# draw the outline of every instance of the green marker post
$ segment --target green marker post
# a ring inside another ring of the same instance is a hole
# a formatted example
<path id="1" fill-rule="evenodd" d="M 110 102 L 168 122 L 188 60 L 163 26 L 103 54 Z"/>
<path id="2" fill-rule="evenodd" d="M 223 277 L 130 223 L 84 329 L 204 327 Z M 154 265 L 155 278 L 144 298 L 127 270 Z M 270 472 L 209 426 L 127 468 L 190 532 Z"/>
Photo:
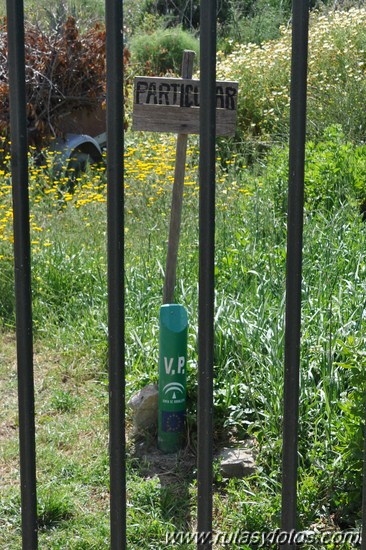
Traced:
<path id="1" fill-rule="evenodd" d="M 158 411 L 158 448 L 164 452 L 172 453 L 182 448 L 183 444 L 186 407 L 186 372 L 188 319 L 186 310 L 182 305 L 174 304 L 164 304 L 160 309 L 160 342 L 159 365 L 159 388 Z"/>

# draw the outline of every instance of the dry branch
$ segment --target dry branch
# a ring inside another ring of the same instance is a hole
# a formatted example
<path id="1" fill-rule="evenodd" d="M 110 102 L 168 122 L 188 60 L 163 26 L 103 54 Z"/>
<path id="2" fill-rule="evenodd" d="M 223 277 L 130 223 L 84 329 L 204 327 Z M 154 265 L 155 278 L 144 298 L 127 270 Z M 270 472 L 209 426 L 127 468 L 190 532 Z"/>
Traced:
<path id="1" fill-rule="evenodd" d="M 26 95 L 27 99 L 27 121 L 30 145 L 38 147 L 45 144 L 53 136 L 60 135 L 59 121 L 79 109 L 92 111 L 105 105 L 106 60 L 105 55 L 106 35 L 104 26 L 99 25 L 80 35 L 74 18 L 69 16 L 60 34 L 46 34 L 37 27 L 28 24 L 25 29 Z M 0 21 L 0 139 L 9 137 L 9 87 L 7 61 L 7 44 L 6 19 Z M 129 59 L 129 51 L 125 49 L 124 62 L 126 66 Z"/>

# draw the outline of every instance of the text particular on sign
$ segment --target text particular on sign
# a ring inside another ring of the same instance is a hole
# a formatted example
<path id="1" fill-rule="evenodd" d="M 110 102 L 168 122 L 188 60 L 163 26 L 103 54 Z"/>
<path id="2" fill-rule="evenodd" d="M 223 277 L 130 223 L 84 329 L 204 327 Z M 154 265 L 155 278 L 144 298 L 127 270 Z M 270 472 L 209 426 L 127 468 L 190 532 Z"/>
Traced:
<path id="1" fill-rule="evenodd" d="M 133 129 L 161 132 L 187 133 L 199 133 L 200 80 L 172 78 L 136 77 L 134 83 Z M 237 82 L 216 82 L 216 126 L 218 135 L 233 135 L 235 131 L 238 87 Z"/>

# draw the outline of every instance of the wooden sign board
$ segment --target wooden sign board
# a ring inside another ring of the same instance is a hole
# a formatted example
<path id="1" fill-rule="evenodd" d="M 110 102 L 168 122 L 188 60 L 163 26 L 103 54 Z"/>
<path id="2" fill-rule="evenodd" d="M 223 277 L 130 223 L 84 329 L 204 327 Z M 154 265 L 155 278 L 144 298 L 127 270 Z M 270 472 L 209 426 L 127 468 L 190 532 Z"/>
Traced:
<path id="1" fill-rule="evenodd" d="M 133 120 L 132 129 L 157 132 L 171 132 L 179 134 L 199 134 L 200 81 L 192 79 L 143 77 L 135 77 L 134 82 L 133 109 Z M 238 86 L 237 82 L 218 82 L 216 84 L 216 135 L 229 136 L 234 135 L 236 122 Z"/>

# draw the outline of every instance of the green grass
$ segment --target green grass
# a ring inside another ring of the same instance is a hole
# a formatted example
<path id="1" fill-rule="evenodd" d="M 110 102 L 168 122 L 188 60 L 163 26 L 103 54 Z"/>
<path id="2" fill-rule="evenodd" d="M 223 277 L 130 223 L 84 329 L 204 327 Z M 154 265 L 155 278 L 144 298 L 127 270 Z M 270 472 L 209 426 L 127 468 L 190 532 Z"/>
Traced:
<path id="1" fill-rule="evenodd" d="M 39 194 L 44 183 L 42 170 L 32 182 L 32 248 L 37 446 L 40 546 L 47 548 L 109 548 L 108 386 L 107 355 L 106 210 L 103 191 L 97 196 L 92 189 L 104 182 L 105 174 L 91 168 L 77 183 L 74 198 L 65 195 L 62 203 L 57 194 Z M 286 246 L 286 212 L 277 199 L 284 175 L 276 155 L 268 158 L 268 166 L 246 168 L 238 155 L 218 162 L 216 230 L 215 353 L 214 405 L 215 409 L 215 450 L 250 436 L 256 438 L 258 450 L 258 474 L 246 480 L 224 480 L 215 462 L 214 499 L 214 524 L 217 531 L 266 531 L 278 527 L 280 510 L 285 271 Z M 366 230 L 357 206 L 358 189 L 347 175 L 344 181 L 351 199 L 342 203 L 343 195 L 306 211 L 304 233 L 303 310 L 299 444 L 299 527 L 305 529 L 315 524 L 344 529 L 358 524 L 360 515 L 359 464 L 356 451 L 360 440 L 352 425 L 355 413 L 352 398 L 362 382 L 366 269 L 364 257 Z M 196 184 L 185 188 L 182 231 L 175 299 L 187 308 L 190 320 L 188 350 L 188 448 L 168 465 L 154 454 L 154 436 L 136 444 L 130 436 L 131 417 L 127 417 L 128 432 L 127 455 L 128 533 L 129 548 L 162 549 L 167 531 L 196 529 L 196 422 L 197 360 L 198 198 Z M 127 144 L 136 155 L 126 169 L 126 222 L 125 245 L 127 398 L 147 383 L 157 382 L 159 313 L 162 297 L 171 190 L 166 181 L 172 165 L 164 155 L 171 141 L 127 135 Z M 2 321 L 0 371 L 2 400 L 0 408 L 1 470 L 4 488 L 0 498 L 1 548 L 17 549 L 20 545 L 20 535 L 15 348 L 11 244 L 5 238 L 0 245 L 2 263 L 1 296 L 8 296 L 1 306 Z M 196 139 L 190 139 L 189 181 L 197 177 Z M 161 175 L 144 163 L 160 163 L 164 170 Z M 82 187 L 90 183 L 89 196 L 82 195 Z M 135 166 L 146 178 L 136 178 Z"/>

